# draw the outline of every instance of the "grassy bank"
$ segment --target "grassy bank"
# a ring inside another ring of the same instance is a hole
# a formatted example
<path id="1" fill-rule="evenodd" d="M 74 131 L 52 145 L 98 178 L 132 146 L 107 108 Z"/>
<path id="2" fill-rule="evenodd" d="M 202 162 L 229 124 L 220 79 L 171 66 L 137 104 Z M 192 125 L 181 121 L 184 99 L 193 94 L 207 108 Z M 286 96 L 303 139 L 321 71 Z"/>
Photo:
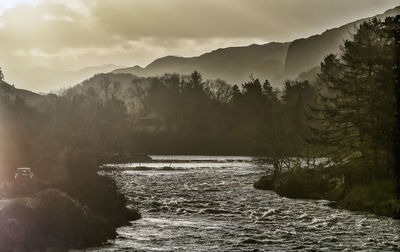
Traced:
<path id="1" fill-rule="evenodd" d="M 274 191 L 281 196 L 291 198 L 316 199 L 324 199 L 337 202 L 333 205 L 351 210 L 367 212 L 383 216 L 396 218 L 400 218 L 400 203 L 396 195 L 396 184 L 394 179 L 388 178 L 377 179 L 371 182 L 352 181 L 350 172 L 344 172 L 340 169 L 330 168 L 323 168 L 311 169 L 299 168 L 295 170 L 284 172 L 279 175 L 268 175 L 261 177 L 258 181 L 254 183 L 254 187 L 258 189 Z"/>

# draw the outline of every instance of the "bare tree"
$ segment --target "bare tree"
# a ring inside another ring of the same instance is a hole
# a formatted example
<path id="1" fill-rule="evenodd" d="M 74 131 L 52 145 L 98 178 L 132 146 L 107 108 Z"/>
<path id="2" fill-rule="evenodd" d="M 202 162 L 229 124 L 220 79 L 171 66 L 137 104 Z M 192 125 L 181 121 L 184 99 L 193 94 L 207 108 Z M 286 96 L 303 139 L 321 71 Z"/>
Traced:
<path id="1" fill-rule="evenodd" d="M 210 93 L 209 95 L 216 101 L 219 103 L 224 104 L 228 103 L 229 100 L 231 96 L 231 89 L 232 89 L 224 80 L 218 79 L 216 80 L 207 82 L 207 88 Z"/>

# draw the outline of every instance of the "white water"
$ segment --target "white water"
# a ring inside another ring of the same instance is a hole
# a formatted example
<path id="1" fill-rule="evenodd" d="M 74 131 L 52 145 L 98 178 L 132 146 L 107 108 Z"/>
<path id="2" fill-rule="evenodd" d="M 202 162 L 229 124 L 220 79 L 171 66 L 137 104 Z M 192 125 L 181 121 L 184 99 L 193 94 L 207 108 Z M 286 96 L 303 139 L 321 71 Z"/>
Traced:
<path id="1" fill-rule="evenodd" d="M 154 162 L 104 166 L 114 169 L 102 173 L 114 177 L 121 189 L 133 204 L 140 201 L 140 208 L 143 218 L 129 226 L 118 228 L 118 239 L 90 251 L 255 251 L 320 250 L 326 251 L 339 250 L 361 250 L 384 251 L 400 250 L 400 222 L 393 219 L 327 207 L 327 201 L 295 200 L 280 197 L 273 192 L 254 189 L 252 185 L 265 171 L 269 167 L 260 167 L 254 163 L 251 157 L 180 156 L 179 156 L 152 156 Z"/>

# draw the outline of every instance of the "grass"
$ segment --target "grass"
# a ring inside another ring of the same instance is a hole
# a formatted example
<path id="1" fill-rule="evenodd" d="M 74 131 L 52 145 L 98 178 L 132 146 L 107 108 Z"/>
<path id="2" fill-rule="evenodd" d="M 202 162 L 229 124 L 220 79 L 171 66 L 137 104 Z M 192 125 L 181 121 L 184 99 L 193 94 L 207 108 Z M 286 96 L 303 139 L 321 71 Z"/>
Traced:
<path id="1" fill-rule="evenodd" d="M 360 169 L 353 169 L 353 167 L 347 167 L 347 169 L 331 168 L 322 168 L 312 169 L 300 168 L 274 176 L 264 176 L 253 185 L 256 189 L 272 190 L 276 192 L 281 196 L 292 198 L 325 199 L 332 201 L 336 201 L 338 206 L 351 210 L 362 211 L 395 218 L 400 218 L 400 201 L 396 194 L 396 183 L 394 178 L 382 177 L 371 182 L 360 177 Z"/>

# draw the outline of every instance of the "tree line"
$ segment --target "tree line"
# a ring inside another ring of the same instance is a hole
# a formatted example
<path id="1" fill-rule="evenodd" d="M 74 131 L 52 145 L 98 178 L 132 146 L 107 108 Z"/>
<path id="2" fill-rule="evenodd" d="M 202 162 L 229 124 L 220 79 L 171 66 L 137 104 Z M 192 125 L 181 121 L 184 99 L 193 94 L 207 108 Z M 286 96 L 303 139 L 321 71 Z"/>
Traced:
<path id="1" fill-rule="evenodd" d="M 108 152 L 176 154 L 234 154 L 263 156 L 273 163 L 277 173 L 285 166 L 291 167 L 289 159 L 306 160 L 307 167 L 316 157 L 328 157 L 336 163 L 356 163 L 369 178 L 374 179 L 378 173 L 386 176 L 391 173 L 395 161 L 393 152 L 395 128 L 397 112 L 396 107 L 397 102 L 394 91 L 397 86 L 397 43 L 394 37 L 398 25 L 395 18 L 387 18 L 384 22 L 376 19 L 364 22 L 350 40 L 345 41 L 340 55 L 328 55 L 321 64 L 321 69 L 315 81 L 286 80 L 282 90 L 273 88 L 268 81 L 251 76 L 245 84 L 231 86 L 222 80 L 203 80 L 201 74 L 195 70 L 191 75 L 168 74 L 158 77 L 134 78 L 127 85 L 113 79 L 113 74 L 105 74 L 98 76 L 100 80 L 96 86 L 83 84 L 56 94 L 47 95 L 46 102 L 38 108 L 27 107 L 21 100 L 6 101 L 4 94 L 2 103 L 7 104 L 10 132 L 21 141 L 19 145 L 22 153 L 32 153 L 32 160 L 41 157 L 41 162 L 54 160 L 68 148 L 92 156 L 99 156 Z M 136 126 L 142 117 L 152 112 L 156 113 L 168 130 L 161 131 L 138 131 Z M 43 174 L 66 174 L 62 166 Z"/>

